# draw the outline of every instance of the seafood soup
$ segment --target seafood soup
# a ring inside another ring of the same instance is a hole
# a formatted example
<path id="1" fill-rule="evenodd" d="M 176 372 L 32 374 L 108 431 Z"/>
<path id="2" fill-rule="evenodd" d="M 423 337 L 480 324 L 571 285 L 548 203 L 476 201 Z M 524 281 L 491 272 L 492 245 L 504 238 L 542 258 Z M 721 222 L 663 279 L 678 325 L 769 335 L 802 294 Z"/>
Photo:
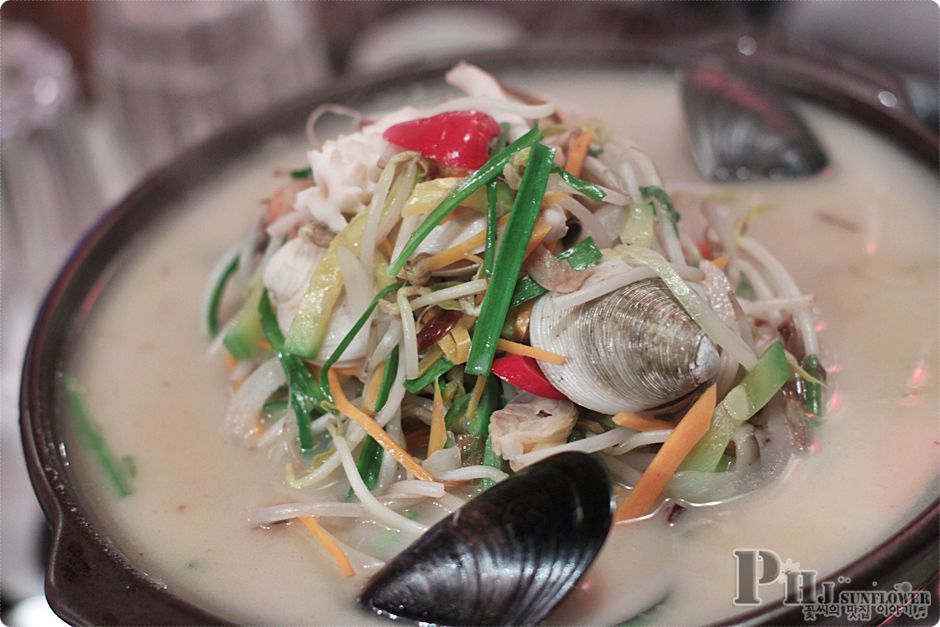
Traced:
<path id="1" fill-rule="evenodd" d="M 448 76 L 457 90 L 387 95 L 354 131 L 311 152 L 303 133 L 219 168 L 217 177 L 140 239 L 108 282 L 64 371 L 73 412 L 65 448 L 91 515 L 130 562 L 179 597 L 226 620 L 242 623 L 386 623 L 356 602 L 367 580 L 435 523 L 481 493 L 536 475 L 551 481 L 547 458 L 564 451 L 592 452 L 610 477 L 615 520 L 595 561 L 545 620 L 559 624 L 690 624 L 735 616 L 735 548 L 768 549 L 826 577 L 895 533 L 937 496 L 938 408 L 937 372 L 938 282 L 936 176 L 896 147 L 858 124 L 803 102 L 793 104 L 825 151 L 829 168 L 804 180 L 713 184 L 701 178 L 689 150 L 679 86 L 672 75 L 609 71 L 506 72 L 499 80 L 545 98 L 549 105 L 514 102 L 487 76 L 465 65 Z M 441 124 L 472 137 L 454 153 Z M 742 413 L 726 399 L 745 394 L 764 400 Z M 467 182 L 503 155 L 488 179 L 472 189 Z M 428 227 L 439 207 L 465 188 L 468 193 Z M 777 584 L 760 588 L 765 604 L 784 592 Z M 722 414 L 733 420 L 723 435 L 715 430 Z M 107 441 L 89 447 L 90 427 Z M 468 100 L 442 107 L 444 97 Z M 659 480 L 649 468 L 669 468 Z"/>

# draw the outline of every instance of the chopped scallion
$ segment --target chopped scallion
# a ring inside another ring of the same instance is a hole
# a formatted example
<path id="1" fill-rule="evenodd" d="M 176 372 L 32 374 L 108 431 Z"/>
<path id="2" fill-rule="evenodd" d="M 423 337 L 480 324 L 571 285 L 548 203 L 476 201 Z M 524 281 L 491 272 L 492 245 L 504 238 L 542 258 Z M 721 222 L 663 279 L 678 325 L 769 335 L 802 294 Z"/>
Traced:
<path id="1" fill-rule="evenodd" d="M 567 185 L 579 193 L 595 201 L 601 201 L 608 195 L 598 185 L 574 176 L 559 166 L 553 166 L 552 171 L 560 176 Z"/>
<path id="2" fill-rule="evenodd" d="M 227 284 L 230 279 L 239 268 L 240 256 L 236 254 L 227 265 L 213 288 L 207 312 L 207 327 L 210 337 L 214 338 L 218 334 L 220 326 L 218 316 L 218 312 L 225 289 Z"/>
<path id="3" fill-rule="evenodd" d="M 502 327 L 510 306 L 525 254 L 526 244 L 529 240 L 539 212 L 549 176 L 552 170 L 554 150 L 536 143 L 532 149 L 508 223 L 497 251 L 493 274 L 482 304 L 465 370 L 468 374 L 480 376 L 489 373 Z"/>
<path id="4" fill-rule="evenodd" d="M 814 417 L 819 417 L 823 415 L 822 386 L 818 381 L 823 381 L 825 377 L 825 373 L 816 355 L 806 355 L 802 361 L 801 366 L 805 372 L 817 381 L 804 380 L 803 384 L 804 388 L 804 411 L 808 414 Z"/>
<path id="5" fill-rule="evenodd" d="M 261 295 L 258 307 L 262 327 L 265 337 L 275 353 L 287 377 L 291 403 L 297 422 L 299 447 L 304 454 L 311 451 L 314 445 L 312 432 L 310 427 L 313 415 L 321 416 L 320 404 L 323 399 L 323 394 L 301 358 L 286 351 L 284 345 L 284 336 L 280 329 L 266 290 Z"/>
<path id="6" fill-rule="evenodd" d="M 482 272 L 484 276 L 490 276 L 492 272 L 495 254 L 497 239 L 497 186 L 498 182 L 495 178 L 487 184 L 487 203 L 486 226 L 486 235 L 484 257 L 482 267 Z"/>
<path id="7" fill-rule="evenodd" d="M 658 186 L 644 186 L 639 188 L 645 199 L 651 201 L 656 209 L 665 211 L 672 219 L 674 223 L 678 223 L 681 217 L 667 192 Z"/>
<path id="8" fill-rule="evenodd" d="M 108 475 L 118 494 L 122 498 L 133 494 L 129 466 L 125 460 L 130 458 L 119 459 L 112 453 L 99 427 L 91 418 L 77 383 L 71 376 L 65 376 L 64 385 L 67 400 L 84 441 L 91 449 L 100 464 Z"/>
<path id="9" fill-rule="evenodd" d="M 465 393 L 455 399 L 450 405 L 445 415 L 444 420 L 446 428 L 451 428 L 457 419 L 459 417 L 466 411 L 472 396 L 470 393 Z"/>
<path id="10" fill-rule="evenodd" d="M 445 357 L 442 357 L 430 366 L 426 372 L 414 379 L 406 380 L 403 385 L 408 391 L 416 394 L 428 386 L 433 384 L 435 380 L 452 369 L 455 365 Z"/>

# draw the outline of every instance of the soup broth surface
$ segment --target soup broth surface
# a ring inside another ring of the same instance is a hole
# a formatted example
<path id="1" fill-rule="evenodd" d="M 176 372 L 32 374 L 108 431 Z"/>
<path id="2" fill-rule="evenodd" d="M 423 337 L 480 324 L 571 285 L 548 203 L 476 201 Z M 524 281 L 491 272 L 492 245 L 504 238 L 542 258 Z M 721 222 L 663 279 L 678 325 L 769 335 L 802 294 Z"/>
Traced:
<path id="1" fill-rule="evenodd" d="M 867 130 L 830 113 L 806 106 L 799 108 L 830 154 L 833 174 L 814 181 L 728 185 L 778 207 L 753 221 L 750 232 L 780 258 L 804 291 L 815 295 L 822 322 L 823 361 L 830 371 L 829 412 L 815 432 L 815 445 L 772 485 L 723 506 L 686 511 L 670 525 L 662 517 L 614 528 L 594 567 L 550 619 L 557 623 L 616 624 L 654 606 L 641 623 L 682 624 L 720 620 L 735 615 L 735 548 L 765 548 L 825 577 L 893 534 L 937 494 L 938 414 L 937 372 L 938 268 L 937 180 L 923 166 Z M 223 360 L 209 357 L 199 318 L 203 284 L 216 261 L 246 230 L 277 183 L 271 175 L 275 168 L 296 168 L 305 163 L 304 146 L 280 142 L 219 170 L 217 179 L 179 206 L 161 226 L 139 236 L 100 299 L 67 368 L 84 386 L 87 404 L 115 452 L 136 459 L 135 494 L 120 500 L 75 434 L 67 433 L 67 454 L 91 512 L 131 561 L 178 596 L 228 620 L 244 623 L 384 623 L 358 610 L 354 600 L 364 578 L 342 579 L 330 558 L 301 526 L 254 529 L 247 520 L 250 508 L 292 500 L 263 451 L 245 449 L 222 434 L 222 423 L 230 394 Z M 677 84 L 671 77 L 614 71 L 507 74 L 502 78 L 604 120 L 621 136 L 631 138 L 657 163 L 666 185 L 702 183 L 688 152 Z M 781 585 L 760 588 L 765 604 L 782 593 Z"/>

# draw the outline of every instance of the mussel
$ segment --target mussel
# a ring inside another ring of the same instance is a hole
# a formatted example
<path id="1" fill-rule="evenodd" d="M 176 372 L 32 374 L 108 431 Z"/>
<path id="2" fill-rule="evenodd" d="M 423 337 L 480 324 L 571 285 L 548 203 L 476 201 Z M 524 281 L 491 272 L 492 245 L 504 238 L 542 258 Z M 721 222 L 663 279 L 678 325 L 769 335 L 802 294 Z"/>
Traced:
<path id="1" fill-rule="evenodd" d="M 701 66 L 687 73 L 682 81 L 682 96 L 686 122 L 694 158 L 703 175 L 719 181 L 761 178 L 786 179 L 816 175 L 828 165 L 828 158 L 804 122 L 777 93 L 766 87 L 758 87 L 726 72 Z"/>
<path id="2" fill-rule="evenodd" d="M 438 523 L 385 566 L 367 584 L 358 600 L 364 607 L 390 617 L 446 625 L 472 625 L 537 624 L 563 599 L 591 564 L 603 544 L 611 524 L 611 491 L 606 471 L 598 461 L 583 453 L 563 453 L 528 467 L 468 502 L 460 509 Z"/>
<path id="3" fill-rule="evenodd" d="M 623 411 L 648 411 L 670 406 L 693 393 L 716 376 L 721 365 L 716 347 L 686 312 L 660 279 L 649 279 L 636 282 L 594 300 L 572 308 L 556 311 L 549 295 L 540 299 L 531 311 L 530 332 L 532 346 L 567 357 L 563 366 L 541 362 L 543 373 L 553 385 L 575 403 L 604 414 L 613 414 Z"/>

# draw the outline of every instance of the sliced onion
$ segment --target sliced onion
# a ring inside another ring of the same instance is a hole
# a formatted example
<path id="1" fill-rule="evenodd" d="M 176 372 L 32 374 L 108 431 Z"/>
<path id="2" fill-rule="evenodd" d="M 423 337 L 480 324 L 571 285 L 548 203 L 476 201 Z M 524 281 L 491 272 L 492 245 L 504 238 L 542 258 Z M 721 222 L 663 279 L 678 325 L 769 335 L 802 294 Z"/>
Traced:
<path id="1" fill-rule="evenodd" d="M 417 496 L 429 498 L 441 498 L 445 493 L 445 487 L 443 483 L 430 481 L 418 480 L 402 480 L 389 485 L 388 494 L 407 496 Z"/>
<path id="2" fill-rule="evenodd" d="M 672 434 L 672 430 L 666 429 L 664 430 L 655 430 L 636 433 L 629 438 L 605 451 L 609 455 L 617 456 L 625 454 L 639 448 L 653 444 L 662 444 Z"/>
<path id="3" fill-rule="evenodd" d="M 286 383 L 285 374 L 277 358 L 272 358 L 257 367 L 235 393 L 230 402 L 225 420 L 226 430 L 244 439 L 249 433 L 254 419 L 261 411 L 262 407 L 269 397 L 279 388 Z"/>
<path id="4" fill-rule="evenodd" d="M 373 191 L 372 197 L 367 210 L 368 212 L 360 246 L 360 258 L 365 267 L 372 268 L 374 264 L 375 249 L 378 243 L 377 238 L 380 220 L 386 204 L 387 197 L 400 161 L 393 158 L 383 169 Z"/>
<path id="5" fill-rule="evenodd" d="M 310 503 L 295 503 L 255 508 L 249 513 L 249 520 L 252 524 L 265 525 L 271 524 L 305 516 L 351 518 L 360 518 L 366 515 L 365 509 L 358 503 L 325 501 Z"/>
<path id="6" fill-rule="evenodd" d="M 400 312 L 402 329 L 401 354 L 401 361 L 404 365 L 406 378 L 411 379 L 418 377 L 418 355 L 415 322 L 413 312 L 405 293 L 404 289 L 398 291 L 397 296 L 397 301 Z"/>
<path id="7" fill-rule="evenodd" d="M 516 458 L 515 463 L 519 468 L 530 465 L 558 453 L 569 451 L 577 451 L 592 453 L 601 451 L 628 441 L 639 434 L 633 430 L 621 428 L 615 428 L 602 434 L 593 436 L 556 446 L 530 452 Z M 646 432 L 659 434 L 661 432 Z"/>
<path id="8" fill-rule="evenodd" d="M 647 266 L 636 267 L 620 262 L 610 262 L 597 267 L 595 272 L 584 284 L 581 288 L 569 294 L 559 295 L 553 295 L 547 302 L 554 312 L 559 312 L 593 300 L 630 284 L 643 280 L 658 277 L 657 273 Z M 693 281 L 700 281 L 704 276 L 698 269 L 685 266 L 681 266 L 673 269 L 682 279 Z"/>
<path id="9" fill-rule="evenodd" d="M 455 447 L 440 449 L 431 454 L 421 465 L 434 477 L 438 477 L 444 473 L 460 467 L 461 462 L 460 449 Z"/>
<path id="10" fill-rule="evenodd" d="M 378 365 L 385 360 L 394 348 L 399 344 L 401 337 L 401 322 L 395 318 L 389 321 L 387 329 L 373 350 L 368 361 L 368 371 L 374 370 Z"/>
<path id="11" fill-rule="evenodd" d="M 438 290 L 432 292 L 418 297 L 411 301 L 411 306 L 412 310 L 416 310 L 450 300 L 454 300 L 466 296 L 474 295 L 485 291 L 489 280 L 481 278 L 476 280 L 470 281 L 454 286 Z"/>
<path id="12" fill-rule="evenodd" d="M 508 478 L 508 474 L 494 467 L 483 465 L 474 465 L 460 468 L 445 472 L 437 477 L 443 481 L 466 481 L 482 479 L 488 479 L 498 483 Z"/>
<path id="13" fill-rule="evenodd" d="M 388 486 L 398 479 L 400 472 L 400 466 L 393 456 L 383 452 L 378 478 L 376 482 L 375 489 L 375 494 L 383 494 Z M 401 425 L 401 417 L 400 412 L 396 412 L 392 420 L 390 420 L 386 426 L 386 431 L 392 439 L 400 445 L 405 446 L 404 436 Z"/>

